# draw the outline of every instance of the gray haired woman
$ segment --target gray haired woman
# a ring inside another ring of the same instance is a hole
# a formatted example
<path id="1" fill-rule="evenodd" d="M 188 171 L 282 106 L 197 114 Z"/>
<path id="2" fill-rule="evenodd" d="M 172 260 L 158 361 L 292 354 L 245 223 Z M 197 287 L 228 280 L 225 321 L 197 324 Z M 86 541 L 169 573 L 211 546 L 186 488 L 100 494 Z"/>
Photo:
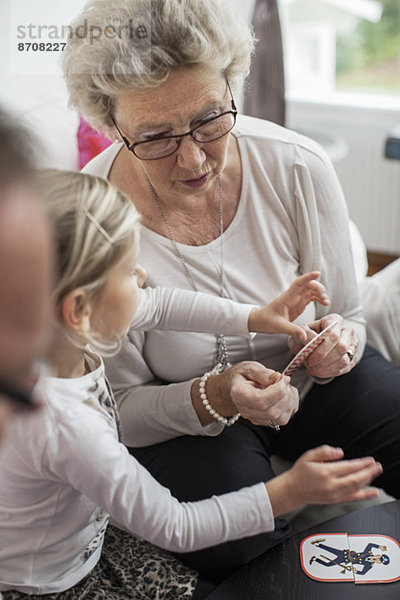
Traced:
<path id="1" fill-rule="evenodd" d="M 345 202 L 333 168 L 320 147 L 309 139 L 271 123 L 237 115 L 235 99 L 249 70 L 254 41 L 250 30 L 223 0 L 90 0 L 73 23 L 63 65 L 71 102 L 91 124 L 117 142 L 90 163 L 85 171 L 107 178 L 130 196 L 143 217 L 141 264 L 148 270 L 148 284 L 192 289 L 256 304 L 265 304 L 287 287 L 298 274 L 317 269 L 332 301 L 330 307 L 310 306 L 301 317 L 311 338 L 335 321 L 325 339 L 292 376 L 291 385 L 283 380 L 264 388 L 266 366 L 282 372 L 300 345 L 281 336 L 256 336 L 251 339 L 172 332 L 135 333 L 128 337 L 120 354 L 107 364 L 108 374 L 120 406 L 125 441 L 133 453 L 179 500 L 197 500 L 273 477 L 269 456 L 273 453 L 294 461 L 305 449 L 327 442 L 343 448 L 348 458 L 372 454 L 386 469 L 375 483 L 399 498 L 400 371 L 371 349 L 365 349 L 365 326 L 354 274 Z M 290 532 L 284 521 L 276 520 L 275 531 L 180 557 L 214 582 L 284 538 Z M 207 411 L 199 390 L 203 392 L 213 412 Z M 203 378 L 215 366 L 212 377 Z"/>

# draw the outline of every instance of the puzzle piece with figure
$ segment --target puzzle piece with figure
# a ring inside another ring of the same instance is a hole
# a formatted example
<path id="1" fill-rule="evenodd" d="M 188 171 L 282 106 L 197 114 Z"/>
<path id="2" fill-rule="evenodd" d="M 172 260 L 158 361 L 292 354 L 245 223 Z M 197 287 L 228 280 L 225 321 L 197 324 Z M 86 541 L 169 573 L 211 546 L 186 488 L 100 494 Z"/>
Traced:
<path id="1" fill-rule="evenodd" d="M 303 570 L 309 577 L 318 581 L 331 582 L 352 582 L 357 584 L 368 583 L 389 583 L 400 580 L 400 544 L 394 539 L 389 536 L 377 534 L 351 534 L 341 533 L 335 534 L 329 533 L 313 534 L 302 540 L 300 547 L 300 559 Z"/>

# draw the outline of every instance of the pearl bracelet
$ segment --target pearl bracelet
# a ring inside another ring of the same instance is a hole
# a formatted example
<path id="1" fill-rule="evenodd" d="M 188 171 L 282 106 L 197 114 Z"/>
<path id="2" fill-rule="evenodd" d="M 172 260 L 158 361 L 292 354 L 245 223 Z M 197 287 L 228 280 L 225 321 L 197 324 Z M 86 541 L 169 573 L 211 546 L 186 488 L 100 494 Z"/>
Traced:
<path id="1" fill-rule="evenodd" d="M 206 372 L 202 377 L 199 384 L 200 397 L 205 408 L 212 417 L 219 422 L 228 427 L 234 424 L 238 420 L 241 415 L 238 413 L 231 417 L 227 418 L 218 413 L 210 404 L 206 392 L 206 383 L 208 379 L 212 374 L 215 374 L 219 371 L 215 371 L 210 372 Z"/>

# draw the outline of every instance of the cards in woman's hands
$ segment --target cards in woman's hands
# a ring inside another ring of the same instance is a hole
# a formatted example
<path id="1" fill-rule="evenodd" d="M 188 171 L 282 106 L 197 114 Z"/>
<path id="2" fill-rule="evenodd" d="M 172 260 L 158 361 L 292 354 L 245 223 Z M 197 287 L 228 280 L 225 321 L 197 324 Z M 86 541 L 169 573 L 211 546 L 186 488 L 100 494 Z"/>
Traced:
<path id="1" fill-rule="evenodd" d="M 308 342 L 296 355 L 287 366 L 283 372 L 283 375 L 287 375 L 289 376 L 301 366 L 312 352 L 323 342 L 326 337 L 326 333 L 338 323 L 338 319 L 329 325 L 317 335 Z"/>

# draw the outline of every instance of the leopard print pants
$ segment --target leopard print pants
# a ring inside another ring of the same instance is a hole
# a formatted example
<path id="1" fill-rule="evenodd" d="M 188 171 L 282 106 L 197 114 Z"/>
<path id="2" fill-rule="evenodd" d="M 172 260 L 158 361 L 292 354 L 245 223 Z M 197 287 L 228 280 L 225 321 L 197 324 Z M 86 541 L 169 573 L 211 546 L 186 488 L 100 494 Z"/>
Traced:
<path id="1" fill-rule="evenodd" d="M 63 592 L 43 595 L 28 595 L 15 591 L 3 592 L 4 600 L 160 600 L 191 600 L 197 581 L 198 573 L 184 565 L 166 552 L 113 526 L 108 526 L 104 542 L 101 558 L 99 562 L 87 576 L 72 588 Z"/>

